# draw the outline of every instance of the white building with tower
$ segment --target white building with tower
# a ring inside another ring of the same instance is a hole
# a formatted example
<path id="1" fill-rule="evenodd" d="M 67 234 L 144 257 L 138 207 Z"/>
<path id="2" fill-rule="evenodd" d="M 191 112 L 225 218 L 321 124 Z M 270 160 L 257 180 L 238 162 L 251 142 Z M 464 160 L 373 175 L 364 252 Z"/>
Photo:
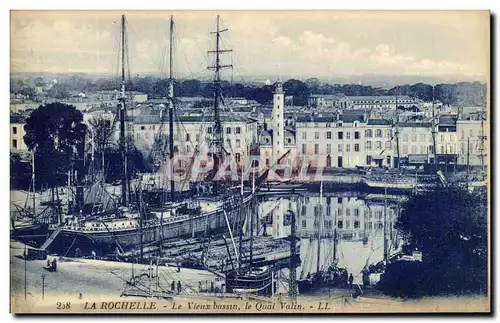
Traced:
<path id="1" fill-rule="evenodd" d="M 276 163 L 281 156 L 285 153 L 284 150 L 284 93 L 281 82 L 278 82 L 273 96 L 273 102 L 272 119 L 271 124 L 273 144 L 272 159 L 273 163 Z"/>
<path id="2" fill-rule="evenodd" d="M 291 129 L 285 129 L 285 120 L 284 116 L 285 112 L 285 94 L 281 82 L 278 81 L 273 95 L 273 107 L 270 121 L 265 124 L 265 128 L 260 134 L 260 139 L 259 137 L 261 162 L 265 166 L 270 167 L 277 163 L 279 159 L 286 155 L 287 156 L 280 161 L 280 164 L 288 164 L 295 168 L 296 164 L 293 159 L 296 157 L 296 152 L 295 131 Z"/>

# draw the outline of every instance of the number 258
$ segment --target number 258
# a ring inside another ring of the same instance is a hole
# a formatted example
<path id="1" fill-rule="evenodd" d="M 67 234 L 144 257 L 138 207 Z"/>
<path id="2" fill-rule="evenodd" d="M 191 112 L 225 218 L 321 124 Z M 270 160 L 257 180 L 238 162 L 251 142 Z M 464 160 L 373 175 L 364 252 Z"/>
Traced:
<path id="1" fill-rule="evenodd" d="M 66 303 L 58 302 L 57 303 L 57 309 L 70 309 L 70 304 L 71 306 L 70 302 L 64 302 Z"/>

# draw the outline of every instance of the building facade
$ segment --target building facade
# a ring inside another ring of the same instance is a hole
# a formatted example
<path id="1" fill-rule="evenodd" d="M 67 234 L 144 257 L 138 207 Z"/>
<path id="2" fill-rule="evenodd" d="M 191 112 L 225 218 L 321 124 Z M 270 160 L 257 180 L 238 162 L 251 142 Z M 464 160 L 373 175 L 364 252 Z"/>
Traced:
<path id="1" fill-rule="evenodd" d="M 24 131 L 25 119 L 21 116 L 11 115 L 10 120 L 10 152 L 15 153 L 23 153 L 29 151 L 24 141 L 25 129 Z"/>
<path id="2" fill-rule="evenodd" d="M 202 155 L 210 153 L 209 138 L 213 132 L 213 124 L 208 117 L 196 116 L 179 116 L 178 120 L 175 120 L 174 127 L 174 151 L 184 156 L 194 156 L 196 150 Z M 245 157 L 251 154 L 251 149 L 257 142 L 257 124 L 256 120 L 237 116 L 221 116 L 222 122 L 224 145 L 224 149 L 234 158 L 237 163 L 241 164 L 245 163 Z M 147 155 L 154 149 L 155 141 L 162 140 L 167 141 L 169 130 L 168 118 L 161 118 L 159 114 L 141 114 L 133 120 L 133 135 L 136 146 Z"/>

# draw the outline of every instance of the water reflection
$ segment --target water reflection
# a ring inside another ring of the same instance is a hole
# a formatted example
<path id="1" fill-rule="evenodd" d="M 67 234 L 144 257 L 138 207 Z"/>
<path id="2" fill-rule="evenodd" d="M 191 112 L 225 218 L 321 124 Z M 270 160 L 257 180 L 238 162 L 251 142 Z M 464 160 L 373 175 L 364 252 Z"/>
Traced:
<path id="1" fill-rule="evenodd" d="M 262 219 L 260 231 L 277 238 L 290 235 L 291 225 L 283 220 L 288 209 L 296 214 L 296 228 L 297 236 L 301 238 L 300 254 L 301 264 L 297 271 L 297 279 L 303 278 L 309 273 L 317 272 L 318 247 L 319 249 L 319 268 L 324 269 L 334 263 L 353 274 L 355 283 L 361 283 L 361 270 L 367 265 L 374 264 L 383 260 L 384 252 L 384 220 L 387 224 L 385 230 L 388 241 L 388 251 L 389 255 L 397 251 L 401 245 L 400 237 L 394 227 L 395 222 L 400 210 L 400 204 L 404 198 L 400 196 L 389 196 L 351 192 L 324 193 L 321 200 L 319 193 L 303 193 L 299 195 L 280 197 L 264 197 L 259 205 L 259 215 Z M 321 243 L 317 244 L 319 235 Z"/>

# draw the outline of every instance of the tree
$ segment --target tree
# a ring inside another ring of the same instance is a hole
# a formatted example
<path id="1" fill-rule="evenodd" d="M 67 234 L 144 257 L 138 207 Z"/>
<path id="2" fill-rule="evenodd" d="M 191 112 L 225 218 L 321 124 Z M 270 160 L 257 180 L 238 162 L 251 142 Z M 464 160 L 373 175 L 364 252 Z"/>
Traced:
<path id="1" fill-rule="evenodd" d="M 407 249 L 412 250 L 419 249 L 424 257 L 422 263 L 396 262 L 388 267 L 385 275 L 381 282 L 381 287 L 384 292 L 397 296 L 416 297 L 426 295 L 442 295 L 468 293 L 485 293 L 487 288 L 487 245 L 488 241 L 487 220 L 487 200 L 485 191 L 470 193 L 467 189 L 457 186 L 440 186 L 426 192 L 414 194 L 403 205 L 403 211 L 395 226 L 404 233 Z"/>
<path id="2" fill-rule="evenodd" d="M 24 137 L 24 141 L 30 151 L 35 150 L 35 168 L 37 179 L 37 185 L 47 184 L 51 187 L 64 183 L 69 169 L 72 155 L 76 146 L 84 137 L 84 130 L 81 126 L 83 119 L 83 114 L 73 106 L 60 103 L 50 103 L 52 104 L 42 105 L 33 111 L 27 119 L 24 128 L 26 133 Z"/>
<path id="3" fill-rule="evenodd" d="M 308 102 L 308 98 L 311 93 L 311 91 L 307 85 L 307 84 L 295 79 L 290 79 L 283 84 L 283 89 L 287 95 L 292 95 L 294 99 L 294 105 L 302 106 L 306 106 Z"/>
<path id="4" fill-rule="evenodd" d="M 105 150 L 110 141 L 114 131 L 113 126 L 111 120 L 103 118 L 102 116 L 98 116 L 100 117 L 95 117 L 89 120 L 89 131 L 91 140 L 93 140 L 95 147 L 96 160 L 99 160 L 98 164 L 100 164 L 102 169 L 105 165 Z"/>
<path id="5" fill-rule="evenodd" d="M 29 162 L 26 162 L 21 159 L 20 155 L 15 153 L 10 153 L 10 183 L 11 189 L 17 189 L 28 190 L 30 185 L 31 177 L 31 166 Z"/>
<path id="6" fill-rule="evenodd" d="M 59 83 L 57 83 L 52 86 L 48 92 L 48 96 L 59 99 L 64 99 L 69 97 L 69 90 L 67 85 Z"/>
<path id="7" fill-rule="evenodd" d="M 134 144 L 133 140 L 130 136 L 126 138 L 127 154 L 127 173 L 129 179 L 134 178 L 137 174 L 151 171 L 151 167 L 150 165 L 143 155 Z M 107 164 L 111 166 L 106 169 L 106 182 L 110 183 L 121 179 L 122 163 L 121 151 L 115 146 L 108 145 L 105 149 L 105 154 L 107 157 Z"/>

